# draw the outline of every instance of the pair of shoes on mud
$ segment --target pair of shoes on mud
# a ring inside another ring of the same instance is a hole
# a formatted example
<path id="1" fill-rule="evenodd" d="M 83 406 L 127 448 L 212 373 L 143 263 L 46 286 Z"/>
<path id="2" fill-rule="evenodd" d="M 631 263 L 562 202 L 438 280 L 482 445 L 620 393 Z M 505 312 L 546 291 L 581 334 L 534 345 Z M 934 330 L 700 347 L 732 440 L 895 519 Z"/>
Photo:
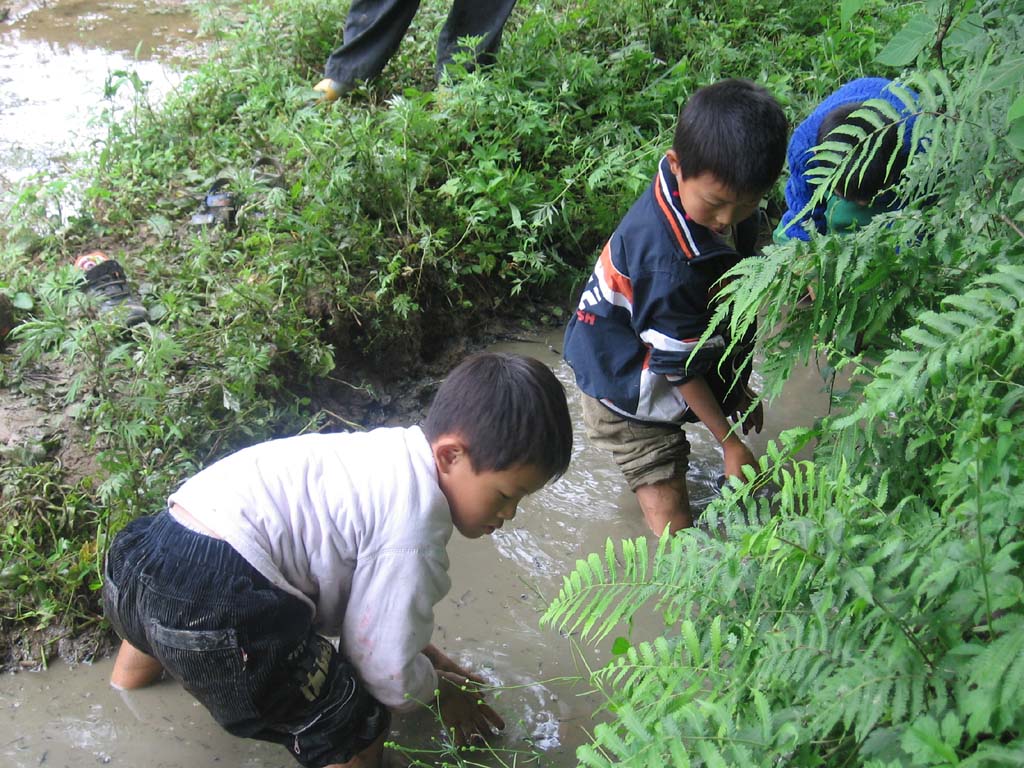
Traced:
<path id="1" fill-rule="evenodd" d="M 139 300 L 129 289 L 126 275 L 121 265 L 100 249 L 80 254 L 73 263 L 83 274 L 82 290 L 97 301 L 99 314 L 125 327 L 130 328 L 149 321 L 149 313 Z"/>

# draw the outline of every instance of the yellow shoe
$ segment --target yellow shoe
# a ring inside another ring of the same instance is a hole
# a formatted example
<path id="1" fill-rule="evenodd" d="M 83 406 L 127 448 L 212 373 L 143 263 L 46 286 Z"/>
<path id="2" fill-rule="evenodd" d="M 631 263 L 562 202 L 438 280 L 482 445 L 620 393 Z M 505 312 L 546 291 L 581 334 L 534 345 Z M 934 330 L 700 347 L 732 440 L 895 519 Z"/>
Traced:
<path id="1" fill-rule="evenodd" d="M 330 78 L 325 78 L 313 87 L 313 90 L 321 94 L 319 101 L 329 103 L 337 100 L 344 92 L 342 85 Z"/>

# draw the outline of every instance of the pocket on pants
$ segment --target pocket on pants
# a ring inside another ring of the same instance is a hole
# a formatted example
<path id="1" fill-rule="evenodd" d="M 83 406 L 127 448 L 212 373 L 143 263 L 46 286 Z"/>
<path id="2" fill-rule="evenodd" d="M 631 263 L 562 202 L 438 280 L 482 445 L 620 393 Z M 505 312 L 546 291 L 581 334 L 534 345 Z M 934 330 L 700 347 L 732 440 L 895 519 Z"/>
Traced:
<path id="1" fill-rule="evenodd" d="M 168 627 L 153 618 L 148 628 L 149 640 L 155 654 L 168 673 L 209 710 L 219 724 L 225 727 L 237 726 L 259 718 L 246 677 L 246 653 L 239 643 L 235 629 L 192 630 Z"/>
<path id="2" fill-rule="evenodd" d="M 128 639 L 120 615 L 120 591 L 109 572 L 109 563 L 105 563 L 102 591 L 102 602 L 104 615 L 120 638 Z"/>

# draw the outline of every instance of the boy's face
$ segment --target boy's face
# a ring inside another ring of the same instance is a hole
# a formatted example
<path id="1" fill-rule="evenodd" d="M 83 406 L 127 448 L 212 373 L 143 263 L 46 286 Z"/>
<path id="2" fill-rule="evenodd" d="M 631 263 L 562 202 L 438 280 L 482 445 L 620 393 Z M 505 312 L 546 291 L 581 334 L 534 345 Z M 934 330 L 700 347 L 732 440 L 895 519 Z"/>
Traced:
<path id="1" fill-rule="evenodd" d="M 688 217 L 695 222 L 720 234 L 727 229 L 752 215 L 759 206 L 762 194 L 746 194 L 741 196 L 723 184 L 709 171 L 690 178 L 684 178 L 675 151 L 670 149 L 666 153 L 671 171 L 675 177 L 678 186 L 681 204 Z"/>
<path id="2" fill-rule="evenodd" d="M 541 489 L 550 478 L 542 469 L 533 465 L 520 465 L 500 471 L 475 471 L 461 442 L 457 437 L 441 436 L 433 446 L 440 486 L 449 503 L 453 524 L 464 537 L 473 538 L 491 534 L 515 516 L 519 502 L 526 496 Z"/>

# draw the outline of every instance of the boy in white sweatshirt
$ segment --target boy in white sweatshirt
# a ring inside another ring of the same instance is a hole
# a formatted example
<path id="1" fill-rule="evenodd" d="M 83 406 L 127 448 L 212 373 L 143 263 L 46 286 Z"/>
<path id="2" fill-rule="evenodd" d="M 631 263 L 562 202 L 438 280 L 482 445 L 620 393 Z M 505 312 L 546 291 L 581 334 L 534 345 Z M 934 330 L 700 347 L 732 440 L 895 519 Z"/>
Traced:
<path id="1" fill-rule="evenodd" d="M 314 434 L 271 441 L 241 450 L 200 471 L 170 496 L 167 511 L 131 522 L 115 539 L 107 555 L 103 593 L 105 613 L 122 640 L 110 684 L 126 690 L 154 682 L 165 670 L 195 696 L 231 734 L 285 744 L 303 766 L 378 766 L 392 711 L 436 703 L 440 717 L 459 745 L 505 725 L 471 684 L 483 682 L 430 644 L 434 606 L 450 589 L 446 545 L 454 528 L 470 539 L 489 534 L 514 517 L 519 501 L 566 471 L 573 439 L 564 389 L 546 365 L 527 357 L 483 352 L 464 361 L 442 382 L 422 427 L 383 428 L 364 433 Z M 325 637 L 340 637 L 339 650 Z"/>

